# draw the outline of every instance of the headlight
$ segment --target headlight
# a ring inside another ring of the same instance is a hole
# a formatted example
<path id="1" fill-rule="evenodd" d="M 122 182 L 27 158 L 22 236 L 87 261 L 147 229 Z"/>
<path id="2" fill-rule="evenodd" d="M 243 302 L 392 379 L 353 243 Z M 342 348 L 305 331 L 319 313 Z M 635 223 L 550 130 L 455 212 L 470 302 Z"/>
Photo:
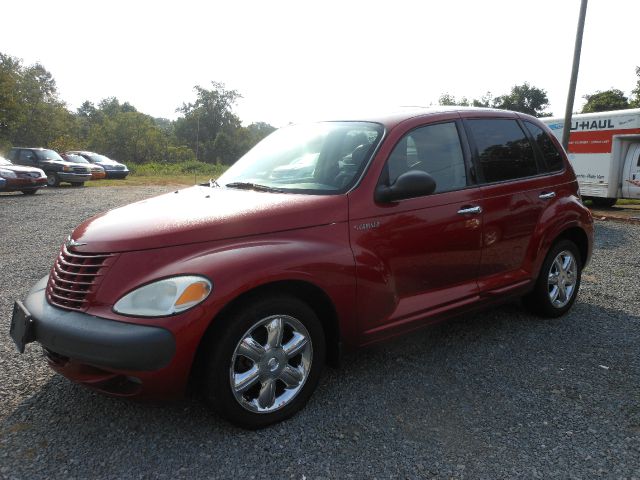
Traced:
<path id="1" fill-rule="evenodd" d="M 114 311 L 124 315 L 151 317 L 167 316 L 180 313 L 199 304 L 207 298 L 212 289 L 211 283 L 208 279 L 198 276 L 177 276 L 150 283 L 131 292 L 119 299 L 114 306 Z"/>
<path id="2" fill-rule="evenodd" d="M 17 178 L 17 174 L 14 172 L 10 170 L 2 169 L 0 169 L 0 176 L 7 178 Z"/>
<path id="3" fill-rule="evenodd" d="M 63 171 L 68 172 L 72 171 L 72 168 L 69 166 L 65 166 L 67 165 L 63 166 Z"/>

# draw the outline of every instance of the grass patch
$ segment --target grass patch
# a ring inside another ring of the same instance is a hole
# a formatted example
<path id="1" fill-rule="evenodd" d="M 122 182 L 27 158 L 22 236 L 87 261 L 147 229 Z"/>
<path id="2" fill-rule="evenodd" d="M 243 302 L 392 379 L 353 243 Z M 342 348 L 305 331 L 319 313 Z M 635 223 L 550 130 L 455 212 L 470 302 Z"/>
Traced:
<path id="1" fill-rule="evenodd" d="M 157 162 L 139 165 L 133 164 L 129 164 L 130 174 L 124 179 L 106 179 L 86 182 L 85 186 L 92 187 L 125 186 L 166 185 L 192 185 L 205 182 L 210 178 L 217 178 L 229 167 L 225 165 L 219 165 L 193 161 L 173 164 Z"/>

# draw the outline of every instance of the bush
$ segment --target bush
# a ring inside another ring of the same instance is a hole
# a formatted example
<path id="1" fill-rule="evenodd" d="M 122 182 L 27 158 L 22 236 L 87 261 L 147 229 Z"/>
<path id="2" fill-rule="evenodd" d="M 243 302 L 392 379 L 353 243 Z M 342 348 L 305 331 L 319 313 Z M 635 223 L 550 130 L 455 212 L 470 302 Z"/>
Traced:
<path id="1" fill-rule="evenodd" d="M 166 163 L 154 162 L 142 164 L 129 163 L 128 167 L 132 175 L 139 176 L 169 176 L 190 175 L 207 176 L 216 178 L 222 174 L 229 166 L 211 164 L 193 160 L 179 163 Z"/>
<path id="2" fill-rule="evenodd" d="M 183 145 L 184 146 L 169 146 L 167 149 L 167 161 L 171 163 L 175 163 L 186 162 L 195 160 L 195 154 L 192 149 L 188 147 Z"/>

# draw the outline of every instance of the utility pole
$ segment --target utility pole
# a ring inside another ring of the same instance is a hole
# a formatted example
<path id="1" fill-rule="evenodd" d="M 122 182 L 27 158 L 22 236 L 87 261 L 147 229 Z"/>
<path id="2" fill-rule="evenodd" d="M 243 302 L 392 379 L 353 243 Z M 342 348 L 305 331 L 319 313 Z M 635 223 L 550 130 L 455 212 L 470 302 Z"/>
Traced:
<path id="1" fill-rule="evenodd" d="M 587 0 L 581 0 L 581 5 L 578 23 L 574 50 L 573 63 L 569 89 L 566 106 L 562 140 L 562 144 L 565 150 L 568 150 L 571 120 L 578 74 L 581 52 L 582 41 L 587 7 Z"/>
<path id="2" fill-rule="evenodd" d="M 198 112 L 197 119 L 197 124 L 196 143 L 196 161 L 198 161 L 199 145 L 199 123 L 200 115 Z"/>

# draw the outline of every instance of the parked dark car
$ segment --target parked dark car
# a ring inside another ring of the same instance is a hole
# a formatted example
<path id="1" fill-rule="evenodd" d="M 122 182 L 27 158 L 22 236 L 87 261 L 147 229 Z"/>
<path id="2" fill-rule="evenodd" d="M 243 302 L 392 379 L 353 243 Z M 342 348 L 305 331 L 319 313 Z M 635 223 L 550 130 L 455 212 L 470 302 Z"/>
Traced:
<path id="1" fill-rule="evenodd" d="M 39 168 L 43 170 L 47 176 L 47 183 L 49 187 L 58 187 L 62 181 L 69 183 L 73 186 L 80 187 L 87 181 L 91 179 L 91 171 L 89 166 L 66 161 L 56 152 L 50 149 L 38 148 L 14 147 L 9 151 L 9 159 L 16 164 Z"/>
<path id="2" fill-rule="evenodd" d="M 20 191 L 25 194 L 35 194 L 39 188 L 47 187 L 47 179 L 45 172 L 38 168 L 14 165 L 10 160 L 0 157 L 0 191 Z"/>
<path id="3" fill-rule="evenodd" d="M 97 164 L 92 164 L 87 160 L 83 157 L 77 154 L 69 153 L 65 153 L 60 156 L 66 161 L 74 163 L 82 164 L 89 167 L 91 171 L 91 180 L 98 180 L 106 178 L 106 173 L 103 167 Z"/>
<path id="4" fill-rule="evenodd" d="M 129 170 L 126 165 L 118 162 L 98 153 L 87 151 L 71 151 L 67 154 L 76 154 L 81 156 L 90 162 L 90 163 L 98 165 L 104 168 L 107 178 L 112 179 L 125 179 L 129 173 Z"/>
<path id="5" fill-rule="evenodd" d="M 318 383 L 325 362 L 337 363 L 342 351 L 372 344 L 462 313 L 521 298 L 534 313 L 551 318 L 566 314 L 576 299 L 583 270 L 592 252 L 593 219 L 581 202 L 576 177 L 561 146 L 544 124 L 527 115 L 497 109 L 408 109 L 388 115 L 288 127 L 276 131 L 241 158 L 217 180 L 112 210 L 85 221 L 71 233 L 52 268 L 14 308 L 11 334 L 20 352 L 31 340 L 42 344 L 51 367 L 72 380 L 115 396 L 145 398 L 177 396 L 190 384 L 201 385 L 210 404 L 225 417 L 240 426 L 256 429 L 289 417 L 304 406 Z M 312 176 L 275 178 L 273 172 L 308 154 L 315 160 Z"/>

